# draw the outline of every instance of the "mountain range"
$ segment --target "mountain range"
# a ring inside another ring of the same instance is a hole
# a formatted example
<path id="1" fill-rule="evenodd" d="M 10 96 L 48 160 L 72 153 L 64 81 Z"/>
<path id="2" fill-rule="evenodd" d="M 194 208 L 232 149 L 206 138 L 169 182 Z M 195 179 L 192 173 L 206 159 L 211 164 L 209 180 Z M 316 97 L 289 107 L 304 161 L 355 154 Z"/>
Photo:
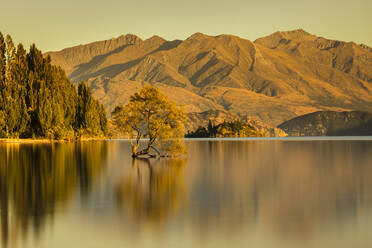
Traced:
<path id="1" fill-rule="evenodd" d="M 105 106 L 109 113 L 117 106 L 127 102 L 130 95 L 139 90 L 144 83 L 149 83 L 157 87 L 171 99 L 185 106 L 187 111 L 201 118 L 209 114 L 199 114 L 210 111 L 261 121 L 273 127 L 298 116 L 318 111 L 372 111 L 372 48 L 365 45 L 322 38 L 300 29 L 291 31 L 279 32 L 258 39 L 253 42 L 233 35 L 209 36 L 198 32 L 184 40 L 168 41 L 158 36 L 143 40 L 135 35 L 129 34 L 111 39 L 64 49 L 60 51 L 45 53 L 51 56 L 52 62 L 62 67 L 73 82 L 86 81 L 94 94 Z"/>

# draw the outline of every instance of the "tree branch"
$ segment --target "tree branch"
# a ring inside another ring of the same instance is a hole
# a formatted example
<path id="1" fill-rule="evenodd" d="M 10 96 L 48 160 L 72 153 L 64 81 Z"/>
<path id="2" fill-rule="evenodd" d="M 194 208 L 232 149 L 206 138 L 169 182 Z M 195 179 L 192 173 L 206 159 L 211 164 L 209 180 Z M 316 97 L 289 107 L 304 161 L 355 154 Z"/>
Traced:
<path id="1" fill-rule="evenodd" d="M 149 147 L 152 148 L 160 157 L 161 155 L 160 151 L 153 146 Z"/>

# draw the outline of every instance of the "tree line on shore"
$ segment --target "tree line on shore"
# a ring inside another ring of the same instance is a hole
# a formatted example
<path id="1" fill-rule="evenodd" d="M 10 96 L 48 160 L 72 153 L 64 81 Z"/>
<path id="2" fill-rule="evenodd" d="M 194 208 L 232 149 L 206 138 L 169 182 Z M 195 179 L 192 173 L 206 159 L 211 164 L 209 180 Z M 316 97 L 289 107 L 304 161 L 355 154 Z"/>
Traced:
<path id="1" fill-rule="evenodd" d="M 265 137 L 265 134 L 259 131 L 253 126 L 247 122 L 241 121 L 242 120 L 225 121 L 220 124 L 214 125 L 210 119 L 207 127 L 199 126 L 195 131 L 189 132 L 184 137 L 191 138 L 213 138 L 234 137 Z"/>
<path id="2" fill-rule="evenodd" d="M 99 101 L 93 98 L 88 86 L 83 81 L 77 87 L 70 82 L 65 73 L 60 67 L 51 64 L 50 56 L 44 57 L 41 51 L 33 44 L 27 52 L 21 43 L 15 46 L 10 35 L 4 36 L 0 31 L 0 138 L 39 138 L 62 139 L 72 139 L 78 137 L 91 137 L 104 136 L 107 131 L 107 121 L 105 109 Z"/>
<path id="3" fill-rule="evenodd" d="M 50 56 L 44 57 L 42 52 L 32 45 L 27 53 L 22 44 L 15 46 L 10 35 L 4 36 L 0 31 L 0 138 L 35 138 L 66 139 L 70 140 L 79 137 L 103 137 L 117 130 L 132 141 L 133 156 L 152 155 L 152 151 L 161 156 L 160 150 L 168 153 L 179 152 L 184 153 L 184 147 L 181 141 L 184 135 L 184 125 L 187 121 L 186 113 L 173 102 L 168 100 L 159 90 L 149 85 L 145 85 L 139 93 L 134 94 L 126 106 L 118 106 L 113 113 L 113 122 L 109 129 L 105 110 L 102 104 L 92 96 L 87 84 L 82 82 L 76 87 L 67 77 L 65 73 L 60 67 L 52 65 Z M 265 136 L 248 123 L 237 120 L 214 125 L 210 122 L 208 127 L 199 127 L 196 131 L 187 133 L 185 137 L 259 137 Z M 150 138 L 150 143 L 140 151 L 137 150 L 141 138 Z"/>

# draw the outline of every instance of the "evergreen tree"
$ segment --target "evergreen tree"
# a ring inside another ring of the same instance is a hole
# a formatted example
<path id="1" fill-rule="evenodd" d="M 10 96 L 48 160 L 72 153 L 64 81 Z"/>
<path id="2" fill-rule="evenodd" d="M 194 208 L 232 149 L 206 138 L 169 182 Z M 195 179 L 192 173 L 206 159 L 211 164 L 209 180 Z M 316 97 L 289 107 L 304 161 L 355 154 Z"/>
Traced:
<path id="1" fill-rule="evenodd" d="M 108 121 L 106 116 L 106 112 L 104 107 L 102 103 L 98 102 L 99 106 L 99 110 L 98 115 L 99 113 L 100 123 L 101 129 L 104 135 L 107 135 L 108 131 L 108 126 L 107 128 Z"/>
<path id="2" fill-rule="evenodd" d="M 20 120 L 20 116 L 18 104 L 18 86 L 13 77 L 16 73 L 14 71 L 16 53 L 16 49 L 13 42 L 11 37 L 8 34 L 6 37 L 6 77 L 4 93 L 4 102 L 5 100 L 4 110 L 6 117 L 6 136 L 9 138 L 17 138 L 19 135 L 17 128 L 18 121 Z"/>
<path id="3" fill-rule="evenodd" d="M 2 137 L 6 136 L 5 130 L 6 126 L 6 115 L 4 111 L 5 104 L 5 100 L 6 78 L 6 45 L 4 37 L 2 33 L 0 31 L 0 137 Z"/>
<path id="4" fill-rule="evenodd" d="M 35 45 L 32 45 L 28 54 L 27 59 L 30 70 L 30 81 L 27 87 L 29 92 L 27 102 L 30 107 L 32 118 L 32 127 L 34 136 L 38 136 L 54 138 L 61 138 L 65 137 L 70 138 L 73 136 L 73 125 L 75 120 L 76 102 L 76 90 L 67 78 L 64 72 L 58 67 L 51 65 L 51 61 L 49 56 L 45 58 L 42 56 L 42 52 L 37 49 Z"/>
<path id="5" fill-rule="evenodd" d="M 5 137 L 5 133 L 4 130 L 6 126 L 6 122 L 5 120 L 6 116 L 4 111 L 0 110 L 0 138 L 3 137 Z"/>
<path id="6" fill-rule="evenodd" d="M 107 125 L 107 120 L 104 108 L 102 104 L 101 104 L 95 99 L 92 96 L 88 86 L 83 82 L 81 82 L 78 87 L 78 95 L 77 118 L 77 125 L 81 135 L 87 134 L 93 136 L 102 135 L 106 133 Z"/>
<path id="7" fill-rule="evenodd" d="M 209 120 L 208 125 L 208 133 L 209 133 L 211 137 L 215 137 L 216 135 L 216 128 L 213 124 L 211 120 Z"/>
<path id="8" fill-rule="evenodd" d="M 50 91 L 46 86 L 46 84 L 44 80 L 42 80 L 37 83 L 39 87 L 37 92 L 35 113 L 36 121 L 36 125 L 34 130 L 34 134 L 38 136 L 44 137 L 48 137 L 52 138 L 52 129 L 51 131 L 52 123 L 52 115 L 53 115 L 52 111 L 52 106 L 50 100 L 51 96 Z"/>
<path id="9" fill-rule="evenodd" d="M 28 127 L 30 121 L 30 117 L 28 113 L 28 108 L 26 104 L 27 89 L 28 79 L 28 68 L 26 58 L 26 52 L 22 44 L 19 44 L 16 51 L 14 58 L 14 63 L 10 71 L 10 78 L 12 78 L 12 92 L 11 96 L 13 100 L 12 108 L 15 113 L 16 119 L 17 121 L 13 127 L 13 131 L 17 136 L 24 137 L 28 136 L 27 132 L 30 131 Z"/>
<path id="10" fill-rule="evenodd" d="M 45 81 L 41 74 L 42 70 L 43 58 L 41 53 L 37 50 L 35 44 L 31 45 L 29 53 L 27 55 L 27 59 L 30 76 L 30 80 L 28 86 L 29 89 L 27 101 L 30 107 L 31 123 L 32 135 L 39 137 L 45 136 L 48 128 L 48 120 L 46 120 L 50 114 L 50 108 L 47 98 L 49 97 L 49 93 L 45 86 Z M 49 111 L 48 113 L 45 112 Z"/>
<path id="11" fill-rule="evenodd" d="M 7 61 L 6 68 L 6 79 L 8 82 L 12 80 L 11 79 L 9 75 L 10 73 L 11 68 L 14 63 L 14 61 L 16 50 L 12 39 L 10 35 L 7 35 L 6 38 L 6 57 Z"/>
<path id="12" fill-rule="evenodd" d="M 21 43 L 15 48 L 11 37 L 7 35 L 5 40 L 0 32 L 0 137 L 16 138 L 21 137 L 30 137 L 65 138 L 72 139 L 77 133 L 92 136 L 96 136 L 105 134 L 107 130 L 107 120 L 105 111 L 103 105 L 97 100 L 93 98 L 87 85 L 83 83 L 79 85 L 79 95 L 74 86 L 67 77 L 64 71 L 59 67 L 52 65 L 50 57 L 44 57 L 42 52 L 32 45 L 28 54 Z"/>
<path id="13" fill-rule="evenodd" d="M 0 109 L 1 111 L 4 107 L 4 103 L 3 99 L 4 95 L 3 94 L 5 89 L 6 75 L 6 45 L 3 34 L 0 31 Z"/>

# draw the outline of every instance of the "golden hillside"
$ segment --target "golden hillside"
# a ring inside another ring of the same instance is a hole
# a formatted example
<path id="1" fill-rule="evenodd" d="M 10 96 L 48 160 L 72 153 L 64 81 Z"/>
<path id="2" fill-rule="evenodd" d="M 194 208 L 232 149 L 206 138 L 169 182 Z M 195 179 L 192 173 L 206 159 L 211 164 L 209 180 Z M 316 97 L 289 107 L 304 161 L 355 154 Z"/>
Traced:
<path id="1" fill-rule="evenodd" d="M 147 82 L 156 86 L 171 99 L 183 104 L 189 112 L 202 112 L 210 110 L 226 111 L 234 115 L 250 116 L 254 119 L 276 126 L 284 121 L 300 115 L 323 110 L 331 110 L 335 111 L 354 110 L 372 111 L 372 49 L 364 45 L 358 45 L 354 43 L 330 40 L 310 34 L 302 30 L 284 32 L 277 32 L 254 42 L 230 35 L 209 36 L 198 32 L 185 40 L 168 41 L 158 36 L 143 40 L 134 35 L 127 35 L 112 39 L 65 49 L 61 51 L 48 53 L 54 63 L 64 68 L 72 82 L 87 81 L 94 93 L 104 104 L 109 112 L 117 105 L 126 103 L 128 97 L 140 88 L 143 83 Z"/>

